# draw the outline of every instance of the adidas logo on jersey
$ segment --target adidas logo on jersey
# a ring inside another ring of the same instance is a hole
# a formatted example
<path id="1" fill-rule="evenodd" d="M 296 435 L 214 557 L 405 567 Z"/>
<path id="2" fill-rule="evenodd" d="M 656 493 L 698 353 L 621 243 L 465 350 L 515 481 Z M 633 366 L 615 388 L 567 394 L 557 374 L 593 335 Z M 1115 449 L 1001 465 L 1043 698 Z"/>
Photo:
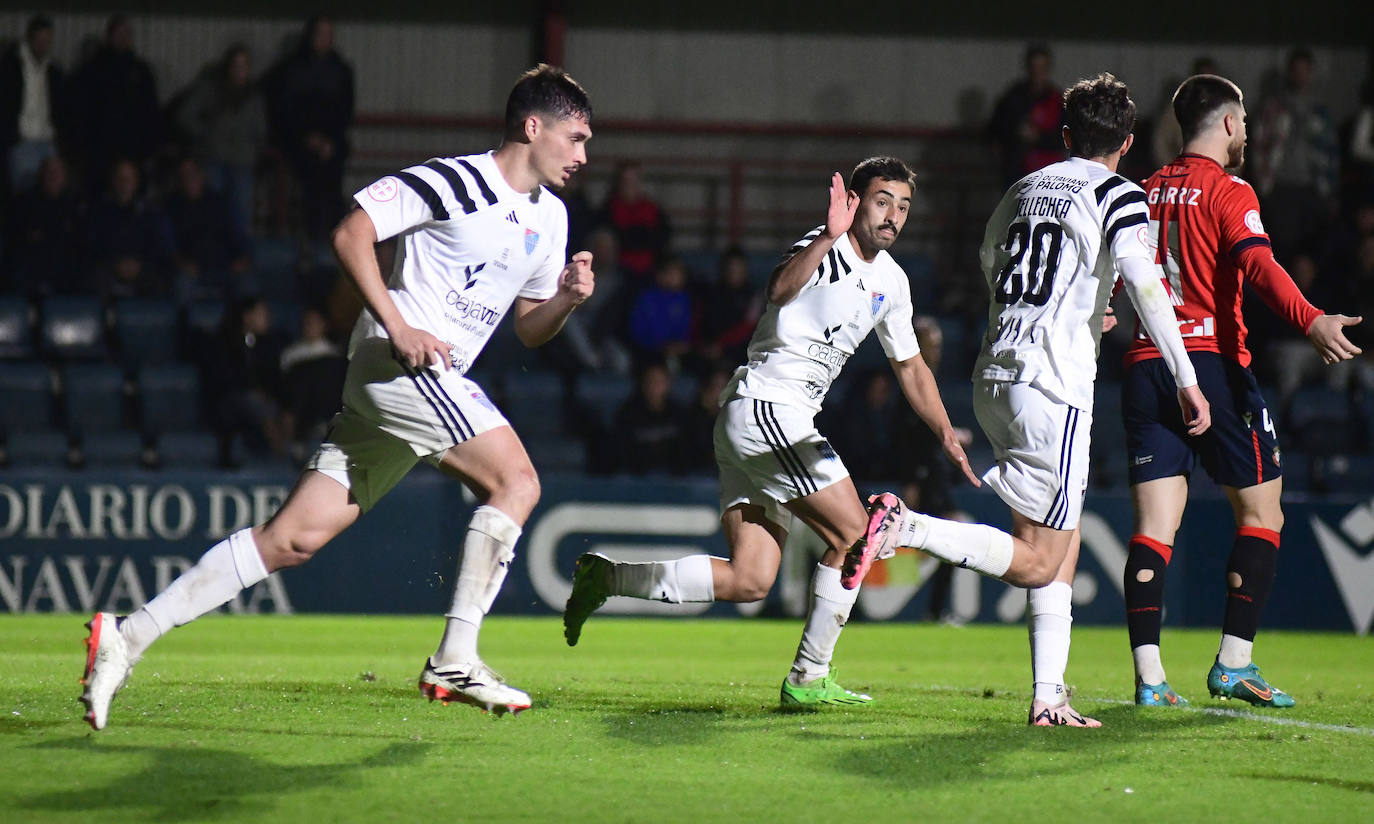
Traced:
<path id="1" fill-rule="evenodd" d="M 514 223 L 518 225 L 519 221 L 517 215 L 513 209 L 505 218 L 506 221 Z"/>

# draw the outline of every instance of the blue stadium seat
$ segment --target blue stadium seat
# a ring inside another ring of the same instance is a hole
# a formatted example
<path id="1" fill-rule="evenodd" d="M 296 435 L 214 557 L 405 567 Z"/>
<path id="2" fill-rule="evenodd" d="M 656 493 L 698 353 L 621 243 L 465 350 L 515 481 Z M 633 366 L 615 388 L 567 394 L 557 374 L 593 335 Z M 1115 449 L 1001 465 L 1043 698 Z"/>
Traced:
<path id="1" fill-rule="evenodd" d="M 218 335 L 224 315 L 225 307 L 221 301 L 197 301 L 186 308 L 183 342 L 185 353 L 194 359 L 206 344 Z"/>
<path id="2" fill-rule="evenodd" d="M 302 309 L 299 303 L 291 300 L 275 300 L 267 302 L 271 317 L 272 328 L 284 334 L 288 341 L 293 341 L 300 338 Z"/>
<path id="3" fill-rule="evenodd" d="M 1353 407 L 1346 392 L 1322 386 L 1303 386 L 1295 392 L 1288 405 L 1287 420 L 1279 420 L 1281 444 L 1287 441 L 1317 455 L 1342 454 L 1351 450 L 1359 436 L 1353 423 Z"/>
<path id="4" fill-rule="evenodd" d="M 105 338 L 105 313 L 98 299 L 85 297 L 51 297 L 44 300 L 41 307 L 40 338 L 43 355 L 64 360 L 89 359 L 105 359 L 109 353 Z"/>
<path id="5" fill-rule="evenodd" d="M 220 460 L 219 440 L 214 434 L 202 431 L 186 431 L 176 432 L 170 431 L 161 435 L 157 440 L 157 452 L 161 467 L 176 467 L 199 468 L 219 466 Z"/>
<path id="6" fill-rule="evenodd" d="M 69 440 L 65 434 L 55 429 L 45 428 L 24 432 L 22 437 L 11 437 L 0 450 L 3 454 L 5 465 L 12 467 L 57 467 L 65 464 L 69 451 Z"/>
<path id="7" fill-rule="evenodd" d="M 147 367 L 140 371 L 137 382 L 141 425 L 145 434 L 152 435 L 198 429 L 201 423 L 200 404 L 200 378 L 196 369 L 190 365 L 176 364 Z"/>
<path id="8" fill-rule="evenodd" d="M 564 405 L 562 381 L 556 373 L 542 371 L 519 371 L 508 374 L 506 382 L 506 416 L 521 437 L 552 436 L 560 435 L 563 430 L 563 413 Z"/>
<path id="9" fill-rule="evenodd" d="M 90 467 L 114 467 L 133 468 L 139 466 L 144 450 L 143 440 L 136 432 L 96 432 L 85 435 L 80 442 L 80 454 L 84 465 Z"/>
<path id="10" fill-rule="evenodd" d="M 601 430 L 607 430 L 611 426 L 616 410 L 631 394 L 634 388 L 632 380 L 627 375 L 588 373 L 579 377 L 576 392 L 577 403 L 579 414 L 589 414 L 594 416 L 595 422 Z"/>
<path id="11" fill-rule="evenodd" d="M 131 298 L 117 301 L 114 312 L 114 333 L 121 360 L 128 369 L 134 370 L 143 365 L 168 363 L 176 360 L 179 352 L 178 340 L 178 311 L 174 302 L 169 300 Z"/>
<path id="12" fill-rule="evenodd" d="M 28 301 L 20 297 L 4 296 L 0 298 L 0 359 L 22 359 L 31 357 L 34 353 L 31 312 Z"/>
<path id="13" fill-rule="evenodd" d="M 51 424 L 52 375 L 48 367 L 42 364 L 29 362 L 11 363 L 0 363 L 0 432 L 7 433 L 35 431 L 47 429 Z"/>
<path id="14" fill-rule="evenodd" d="M 65 365 L 62 370 L 62 396 L 63 418 L 70 434 L 78 436 L 93 432 L 113 432 L 125 427 L 125 378 L 121 369 L 111 364 L 86 363 Z"/>
<path id="15" fill-rule="evenodd" d="M 534 466 L 540 474 L 551 473 L 581 473 L 585 466 L 586 448 L 582 440 L 555 436 L 534 436 L 525 440 L 525 445 Z"/>

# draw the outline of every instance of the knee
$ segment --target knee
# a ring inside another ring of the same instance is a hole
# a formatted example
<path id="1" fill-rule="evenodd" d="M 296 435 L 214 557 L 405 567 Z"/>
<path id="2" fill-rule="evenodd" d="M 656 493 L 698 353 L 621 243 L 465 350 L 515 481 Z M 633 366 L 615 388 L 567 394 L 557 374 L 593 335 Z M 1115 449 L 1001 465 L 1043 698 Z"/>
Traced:
<path id="1" fill-rule="evenodd" d="M 280 530 L 269 528 L 255 534 L 255 542 L 267 568 L 272 571 L 303 565 L 311 559 L 328 540 L 328 536 L 316 531 L 308 530 L 299 530 L 287 535 Z"/>
<path id="2" fill-rule="evenodd" d="M 505 498 L 528 513 L 537 505 L 541 495 L 541 485 L 537 474 L 533 467 L 529 464 L 502 479 L 502 493 Z"/>
<path id="3" fill-rule="evenodd" d="M 768 594 L 772 587 L 776 575 L 733 567 L 730 585 L 725 592 L 717 593 L 717 599 L 738 603 L 751 603 L 763 600 Z"/>

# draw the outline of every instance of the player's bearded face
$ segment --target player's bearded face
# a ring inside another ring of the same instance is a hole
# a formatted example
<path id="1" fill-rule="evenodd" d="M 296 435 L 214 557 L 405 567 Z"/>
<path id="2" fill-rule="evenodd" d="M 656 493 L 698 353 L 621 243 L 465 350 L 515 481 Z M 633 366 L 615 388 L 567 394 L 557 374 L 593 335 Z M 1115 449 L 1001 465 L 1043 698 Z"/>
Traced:
<path id="1" fill-rule="evenodd" d="M 536 168 L 543 184 L 554 189 L 562 189 L 569 179 L 587 160 L 585 145 L 592 132 L 586 120 L 580 117 L 558 118 L 540 118 L 538 130 L 530 142 Z"/>
<path id="2" fill-rule="evenodd" d="M 1238 110 L 1235 116 L 1238 125 L 1228 145 L 1228 162 L 1225 168 L 1232 169 L 1239 169 L 1244 163 L 1244 153 L 1247 137 L 1244 108 Z"/>
<path id="3" fill-rule="evenodd" d="M 863 245 L 874 251 L 885 250 L 891 247 L 903 228 L 910 207 L 911 189 L 906 182 L 875 179 L 869 182 L 867 191 L 863 193 L 853 224 L 856 236 L 860 239 Z"/>

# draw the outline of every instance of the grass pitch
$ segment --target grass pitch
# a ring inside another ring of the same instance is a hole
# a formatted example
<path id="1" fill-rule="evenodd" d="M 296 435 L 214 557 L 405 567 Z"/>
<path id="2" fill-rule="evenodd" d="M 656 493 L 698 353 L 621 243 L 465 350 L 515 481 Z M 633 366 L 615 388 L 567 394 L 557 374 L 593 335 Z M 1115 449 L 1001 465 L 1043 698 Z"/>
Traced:
<path id="1" fill-rule="evenodd" d="M 801 630 L 796 620 L 633 620 L 592 617 L 577 649 L 564 646 L 557 619 L 490 618 L 483 632 L 484 656 L 534 697 L 534 708 L 518 717 L 494 718 L 468 707 L 422 701 L 414 682 L 442 627 L 434 617 L 208 617 L 176 631 L 154 646 L 112 708 L 110 726 L 98 734 L 83 724 L 78 682 L 83 661 L 81 616 L 0 617 L 0 821 L 253 821 L 746 821 L 829 822 L 1057 820 L 1171 822 L 1223 817 L 1266 822 L 1374 822 L 1374 658 L 1368 637 L 1265 632 L 1257 649 L 1265 674 L 1299 701 L 1295 710 L 1267 711 L 1207 698 L 1204 679 L 1217 645 L 1215 632 L 1166 632 L 1164 646 L 1172 684 L 1194 703 L 1188 710 L 1139 710 L 1131 705 L 1131 668 L 1124 629 L 1077 628 L 1068 679 L 1078 686 L 1074 705 L 1104 721 L 1102 730 L 1028 728 L 1029 668 L 1025 628 L 856 623 L 846 630 L 837 659 L 843 684 L 878 696 L 874 705 L 797 714 L 777 711 L 777 693 Z"/>

